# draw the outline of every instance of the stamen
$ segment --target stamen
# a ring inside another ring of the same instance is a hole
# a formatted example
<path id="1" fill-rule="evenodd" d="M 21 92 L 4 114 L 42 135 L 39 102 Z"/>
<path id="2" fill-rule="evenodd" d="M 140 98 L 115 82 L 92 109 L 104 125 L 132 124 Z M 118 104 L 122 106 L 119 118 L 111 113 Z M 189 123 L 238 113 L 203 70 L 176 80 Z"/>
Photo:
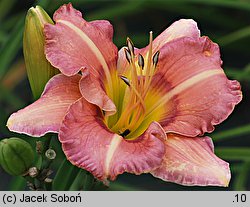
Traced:
<path id="1" fill-rule="evenodd" d="M 131 63 L 132 62 L 132 58 L 130 53 L 128 49 L 126 48 L 124 48 L 125 55 L 128 62 Z"/>
<path id="2" fill-rule="evenodd" d="M 139 53 L 138 60 L 138 64 L 141 68 L 143 71 L 144 65 L 144 59 L 142 55 L 140 54 Z"/>
<path id="3" fill-rule="evenodd" d="M 124 76 L 120 76 L 120 77 L 124 82 L 127 86 L 128 85 L 131 91 L 130 90 L 131 97 L 128 104 L 127 104 L 119 118 L 116 123 L 111 129 L 114 131 L 116 131 L 122 128 L 124 128 L 124 123 L 126 127 L 126 121 L 127 122 L 129 122 L 131 115 L 132 117 L 134 112 L 136 113 L 141 112 L 139 113 L 145 114 L 146 110 L 145 106 L 144 101 L 140 93 L 136 88 L 135 85 L 132 84 L 128 78 Z M 137 118 L 135 119 L 139 119 L 140 116 L 136 116 Z M 136 123 L 136 120 L 135 121 Z M 130 123 L 127 123 L 128 124 Z"/>
<path id="4" fill-rule="evenodd" d="M 125 83 L 127 85 L 130 87 L 130 82 L 128 78 L 124 76 L 120 76 L 120 77 Z"/>
<path id="5" fill-rule="evenodd" d="M 154 54 L 153 59 L 153 64 L 155 68 L 158 62 L 160 51 L 158 51 Z"/>
<path id="6" fill-rule="evenodd" d="M 142 97 L 145 97 L 150 87 L 151 82 L 153 77 L 153 75 L 155 72 L 156 67 L 158 63 L 160 52 L 161 51 L 157 51 L 153 56 L 152 60 L 153 62 L 153 67 L 151 68 L 152 70 L 149 78 L 146 86 Z"/>
<path id="7" fill-rule="evenodd" d="M 119 76 L 122 80 L 129 88 L 126 89 L 126 93 L 128 92 L 129 97 L 122 108 L 122 112 L 115 122 L 111 127 L 111 130 L 116 132 L 122 136 L 127 138 L 126 136 L 130 137 L 130 136 L 134 131 L 143 121 L 146 114 L 145 98 L 150 86 L 155 69 L 158 62 L 159 56 L 159 50 L 153 55 L 153 34 L 151 30 L 149 40 L 148 51 L 145 57 L 145 60 L 141 53 L 135 56 L 134 46 L 131 40 L 127 37 L 127 48 L 124 48 L 125 55 L 127 60 L 129 64 L 130 73 L 127 74 L 129 78 L 125 76 Z"/>
<path id="8" fill-rule="evenodd" d="M 123 137 L 127 136 L 131 131 L 128 129 L 125 130 L 125 131 L 119 134 L 120 135 Z"/>
<path id="9" fill-rule="evenodd" d="M 138 88 L 137 76 L 137 72 L 135 64 L 134 47 L 133 43 L 132 42 L 128 37 L 127 40 L 128 49 L 126 48 L 124 48 L 126 58 L 129 63 L 132 67 L 133 68 L 132 73 L 132 78 L 131 78 L 134 84 L 135 88 Z"/>
<path id="10" fill-rule="evenodd" d="M 143 109 L 145 112 L 145 107 L 143 99 L 139 92 L 140 91 L 136 91 L 138 90 L 130 83 L 129 79 L 124 76 L 120 76 L 120 77 L 125 83 L 126 84 L 129 86 L 139 100 L 139 102 L 140 102 Z"/>
<path id="11" fill-rule="evenodd" d="M 134 55 L 134 45 L 130 38 L 127 37 L 127 42 L 128 50 L 130 51 L 131 55 L 135 56 Z"/>

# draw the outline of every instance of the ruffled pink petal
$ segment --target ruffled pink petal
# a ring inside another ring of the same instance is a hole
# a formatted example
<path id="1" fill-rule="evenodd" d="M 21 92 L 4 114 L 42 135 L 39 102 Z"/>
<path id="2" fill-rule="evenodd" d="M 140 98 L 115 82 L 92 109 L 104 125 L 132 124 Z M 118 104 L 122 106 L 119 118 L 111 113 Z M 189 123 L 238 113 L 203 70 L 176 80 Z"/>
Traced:
<path id="1" fill-rule="evenodd" d="M 152 52 L 153 54 L 159 50 L 169 42 L 170 42 L 179 38 L 186 37 L 195 38 L 199 38 L 200 36 L 200 31 L 198 28 L 197 24 L 194 20 L 190 19 L 180 19 L 172 24 L 159 35 L 153 40 L 152 48 Z M 149 47 L 149 46 L 146 47 L 141 49 L 135 52 L 138 53 L 136 54 L 141 53 L 144 57 L 148 51 Z"/>
<path id="2" fill-rule="evenodd" d="M 67 4 L 60 7 L 55 13 L 53 17 L 56 23 L 55 25 L 47 24 L 44 29 L 46 42 L 45 47 L 46 58 L 50 61 L 52 65 L 59 69 L 64 75 L 70 76 L 75 74 L 85 67 L 92 69 L 96 74 L 103 70 L 108 70 L 116 67 L 117 49 L 112 41 L 113 33 L 113 27 L 108 21 L 102 20 L 88 22 L 83 19 L 81 12 L 74 9 L 71 4 Z"/>
<path id="3" fill-rule="evenodd" d="M 204 134 L 206 132 L 211 132 L 214 130 L 214 126 L 225 120 L 233 110 L 235 105 L 241 101 L 242 95 L 240 88 L 240 84 L 236 81 L 232 81 L 228 80 L 220 66 L 221 64 L 220 54 L 218 45 L 212 42 L 206 37 L 196 39 L 188 38 L 182 38 L 170 42 L 164 46 L 161 50 L 158 66 L 157 74 L 162 76 L 162 80 L 165 80 L 171 88 L 161 99 L 163 104 L 163 99 L 167 109 L 168 107 L 174 103 L 175 107 L 163 117 L 160 123 L 167 132 L 172 132 L 188 136 L 195 136 Z"/>
<path id="4" fill-rule="evenodd" d="M 70 162 L 77 166 L 89 171 L 97 178 L 107 183 L 108 178 L 114 180 L 118 174 L 122 174 L 124 172 L 128 172 L 138 174 L 149 172 L 156 168 L 161 164 L 162 158 L 165 152 L 165 147 L 163 141 L 165 134 L 161 126 L 157 123 L 153 122 L 145 132 L 140 137 L 135 140 L 131 141 L 123 139 L 120 135 L 111 132 L 104 123 L 102 114 L 99 108 L 89 103 L 83 98 L 71 105 L 59 131 L 59 139 L 62 144 L 63 150 Z"/>
<path id="5" fill-rule="evenodd" d="M 172 24 L 153 40 L 153 50 L 153 54 L 159 50 L 167 43 L 173 40 L 183 37 L 189 37 L 196 38 L 200 37 L 200 31 L 198 28 L 197 24 L 194 20 L 190 19 L 180 19 Z M 117 69 L 119 73 L 120 74 L 124 74 L 127 69 L 128 65 L 128 63 L 126 59 L 124 51 L 124 47 L 119 50 L 118 54 L 118 58 Z M 135 49 L 135 54 L 139 54 L 140 53 L 144 56 L 146 56 L 147 51 L 148 53 L 149 46 L 146 47 L 141 49 Z"/>
<path id="6" fill-rule="evenodd" d="M 61 74 L 59 74 L 50 79 L 50 80 L 45 87 L 44 91 L 40 98 L 32 104 L 22 109 L 17 112 L 12 114 L 9 118 L 7 123 L 7 127 L 12 131 L 29 135 L 37 137 L 41 136 L 49 132 L 58 132 L 60 125 L 68 107 L 71 104 L 81 97 L 79 89 L 79 83 L 81 76 L 77 75 L 70 77 L 65 76 Z"/>
<path id="7" fill-rule="evenodd" d="M 189 37 L 196 38 L 200 37 L 200 31 L 198 28 L 197 24 L 194 20 L 190 19 L 181 19 L 175 22 L 171 25 L 159 35 L 154 39 L 153 44 L 153 53 L 159 50 L 167 43 L 175 39 L 177 39 L 183 37 Z"/>
<path id="8" fill-rule="evenodd" d="M 80 81 L 80 89 L 81 93 L 85 99 L 89 102 L 98 106 L 103 110 L 105 111 L 107 115 L 111 115 L 115 113 L 116 113 L 116 107 L 112 100 L 109 98 L 103 89 L 103 88 L 101 85 L 101 81 L 99 81 L 90 73 L 89 73 L 88 69 L 87 69 L 82 72 L 82 77 Z"/>
<path id="9" fill-rule="evenodd" d="M 174 182 L 179 184 L 192 186 L 193 185 L 208 186 L 206 185 L 223 186 L 228 186 L 230 179 L 231 175 L 230 173 L 229 164 L 216 156 L 213 151 L 213 144 L 211 138 L 207 137 L 201 138 L 192 138 L 175 135 L 168 135 L 165 142 L 166 150 L 163 161 L 160 167 L 152 172 L 154 176 L 167 181 Z"/>

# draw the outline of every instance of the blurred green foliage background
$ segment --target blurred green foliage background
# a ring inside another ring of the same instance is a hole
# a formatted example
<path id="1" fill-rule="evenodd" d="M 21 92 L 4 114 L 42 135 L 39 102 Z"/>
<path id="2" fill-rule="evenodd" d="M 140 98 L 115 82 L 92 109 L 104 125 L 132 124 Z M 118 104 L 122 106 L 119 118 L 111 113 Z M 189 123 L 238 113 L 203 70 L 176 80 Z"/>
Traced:
<path id="1" fill-rule="evenodd" d="M 74 7 L 83 12 L 84 18 L 88 20 L 105 19 L 110 20 L 114 27 L 114 41 L 119 48 L 125 45 L 127 35 L 132 39 L 136 47 L 143 47 L 147 44 L 149 31 L 153 31 L 155 37 L 173 22 L 181 18 L 191 18 L 197 21 L 202 34 L 207 36 L 220 45 L 224 69 L 230 79 L 236 79 L 241 82 L 243 93 L 243 100 L 228 119 L 217 127 L 215 131 L 209 135 L 213 138 L 217 155 L 231 164 L 232 178 L 229 188 L 209 187 L 187 187 L 164 182 L 149 175 L 138 176 L 127 174 L 120 175 L 115 183 L 111 183 L 109 190 L 250 190 L 250 61 L 250 0 L 148 0 L 119 0 L 115 1 L 93 0 L 71 0 Z M 9 132 L 5 125 L 9 115 L 14 112 L 32 102 L 32 96 L 26 74 L 22 51 L 22 39 L 25 14 L 31 6 L 40 5 L 52 16 L 54 11 L 61 5 L 70 1 L 58 0 L 41 0 L 37 1 L 27 0 L 0 0 L 0 139 L 17 136 L 29 141 L 34 146 L 37 139 Z M 21 178 L 8 176 L 0 167 L 0 190 L 23 190 L 26 182 Z M 58 155 L 52 167 L 57 170 L 64 157 L 56 137 L 51 144 L 56 150 Z"/>

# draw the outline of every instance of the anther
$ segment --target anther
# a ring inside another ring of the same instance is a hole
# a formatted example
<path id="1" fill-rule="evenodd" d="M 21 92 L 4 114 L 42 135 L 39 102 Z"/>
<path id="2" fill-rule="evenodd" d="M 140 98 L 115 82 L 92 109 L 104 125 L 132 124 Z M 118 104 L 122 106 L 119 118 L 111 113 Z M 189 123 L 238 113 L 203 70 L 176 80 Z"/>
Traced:
<path id="1" fill-rule="evenodd" d="M 127 37 L 127 45 L 130 52 L 132 56 L 133 54 L 134 56 L 134 45 L 132 41 L 131 42 L 130 38 Z"/>
<path id="2" fill-rule="evenodd" d="M 124 81 L 126 85 L 130 86 L 130 82 L 129 79 L 124 76 L 120 76 L 120 78 Z"/>
<path id="3" fill-rule="evenodd" d="M 104 116 L 105 116 L 106 112 L 107 111 L 102 110 Z"/>
<path id="4" fill-rule="evenodd" d="M 125 131 L 119 134 L 120 135 L 123 137 L 127 136 L 131 131 L 128 129 L 125 130 Z"/>
<path id="5" fill-rule="evenodd" d="M 124 48 L 125 55 L 128 62 L 131 63 L 132 62 L 132 58 L 130 53 L 128 49 Z"/>
<path id="6" fill-rule="evenodd" d="M 153 59 L 153 64 L 156 68 L 156 66 L 158 62 L 160 51 L 158 51 L 154 54 Z"/>
<path id="7" fill-rule="evenodd" d="M 144 66 L 144 59 L 142 55 L 140 54 L 139 53 L 138 60 L 138 64 L 143 70 Z"/>

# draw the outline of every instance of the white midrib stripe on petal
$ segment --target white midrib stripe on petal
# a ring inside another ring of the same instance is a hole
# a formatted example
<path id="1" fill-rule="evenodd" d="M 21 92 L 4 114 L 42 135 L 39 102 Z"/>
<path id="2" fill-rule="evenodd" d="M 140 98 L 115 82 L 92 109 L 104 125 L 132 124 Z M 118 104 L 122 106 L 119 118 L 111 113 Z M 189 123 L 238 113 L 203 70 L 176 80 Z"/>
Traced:
<path id="1" fill-rule="evenodd" d="M 97 59 L 98 59 L 104 70 L 106 77 L 108 81 L 108 83 L 112 83 L 110 74 L 108 65 L 107 64 L 104 57 L 103 56 L 101 52 L 92 40 L 80 29 L 76 26 L 70 22 L 65 20 L 59 20 L 56 22 L 61 23 L 67 26 L 71 29 L 85 42 L 95 55 Z"/>
<path id="2" fill-rule="evenodd" d="M 146 117 L 145 118 L 150 114 L 157 108 L 162 106 L 168 102 L 172 98 L 176 95 L 180 94 L 183 91 L 189 88 L 197 83 L 202 81 L 213 76 L 217 75 L 224 74 L 223 70 L 219 69 L 212 69 L 214 70 L 210 70 L 204 71 L 184 81 L 178 85 L 168 92 L 159 100 L 149 109 Z"/>
<path id="3" fill-rule="evenodd" d="M 109 174 L 110 168 L 110 164 L 112 160 L 114 154 L 116 150 L 120 144 L 122 142 L 123 138 L 117 134 L 114 134 L 112 139 L 109 145 L 108 144 L 108 149 L 105 160 L 105 173 L 106 177 L 108 177 L 110 173 Z"/>

